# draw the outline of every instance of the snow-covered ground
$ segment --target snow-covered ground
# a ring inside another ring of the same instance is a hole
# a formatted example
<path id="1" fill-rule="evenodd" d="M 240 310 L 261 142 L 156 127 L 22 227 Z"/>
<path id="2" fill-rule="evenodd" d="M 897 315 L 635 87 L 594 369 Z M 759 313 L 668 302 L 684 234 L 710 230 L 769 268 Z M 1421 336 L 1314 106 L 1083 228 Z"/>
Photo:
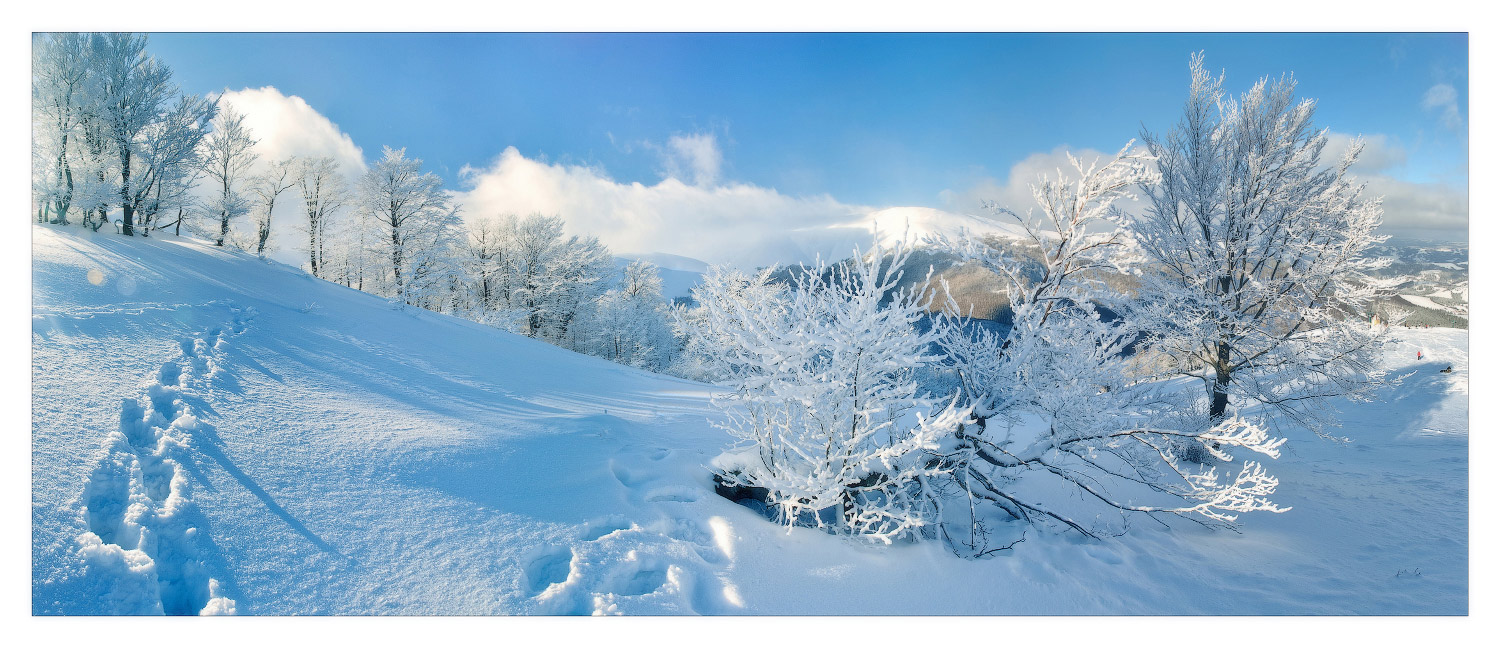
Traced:
<path id="1" fill-rule="evenodd" d="M 938 545 L 861 546 L 811 530 L 780 528 L 713 494 L 705 465 L 726 446 L 704 385 L 641 372 L 456 319 L 409 309 L 254 258 L 172 238 L 143 240 L 32 226 L 32 609 L 35 614 L 222 612 L 249 614 L 1465 614 L 1469 611 L 1468 337 L 1462 329 L 1397 330 L 1386 363 L 1409 377 L 1376 403 L 1342 405 L 1346 445 L 1295 433 L 1271 469 L 1282 481 L 1275 500 L 1291 512 L 1245 516 L 1243 533 L 1215 532 L 1184 521 L 1167 527 L 1143 520 L 1122 537 L 1100 541 L 1033 531 L 1015 549 L 985 560 L 958 559 Z"/>
<path id="2" fill-rule="evenodd" d="M 1438 304 L 1428 297 L 1423 296 L 1402 294 L 1400 298 L 1414 305 L 1440 311 L 1446 311 L 1450 309 Z"/>

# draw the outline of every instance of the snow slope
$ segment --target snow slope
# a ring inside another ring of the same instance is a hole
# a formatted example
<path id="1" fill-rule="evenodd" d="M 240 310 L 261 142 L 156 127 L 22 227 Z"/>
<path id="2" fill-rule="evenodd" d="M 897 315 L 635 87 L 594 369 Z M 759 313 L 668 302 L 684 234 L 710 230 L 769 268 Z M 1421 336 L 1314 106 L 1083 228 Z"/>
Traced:
<path id="1" fill-rule="evenodd" d="M 188 613 L 287 614 L 1100 614 L 1462 614 L 1468 611 L 1468 375 L 1466 330 L 1399 330 L 1387 364 L 1413 374 L 1380 402 L 1345 406 L 1347 445 L 1294 435 L 1272 470 L 1282 481 L 1276 498 L 1290 513 L 1246 516 L 1243 534 L 1210 531 L 1190 523 L 1140 523 L 1125 536 L 1100 542 L 1033 531 L 1015 549 L 986 560 L 960 560 L 937 545 L 860 546 L 810 530 L 778 528 L 712 493 L 705 465 L 726 446 L 703 385 L 641 372 L 442 315 L 394 308 L 383 300 L 306 276 L 297 270 L 182 239 L 131 239 L 33 225 L 32 608 L 35 614 Z"/>

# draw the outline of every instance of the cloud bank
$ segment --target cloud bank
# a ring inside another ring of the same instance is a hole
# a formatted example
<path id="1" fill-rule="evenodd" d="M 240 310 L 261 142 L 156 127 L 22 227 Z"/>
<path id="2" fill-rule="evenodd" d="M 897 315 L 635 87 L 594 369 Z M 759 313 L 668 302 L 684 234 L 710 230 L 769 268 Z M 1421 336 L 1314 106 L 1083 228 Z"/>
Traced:
<path id="1" fill-rule="evenodd" d="M 1351 168 L 1352 175 L 1366 184 L 1366 196 L 1383 197 L 1384 217 L 1383 231 L 1387 233 L 1446 239 L 1467 239 L 1469 212 L 1466 185 L 1409 182 L 1393 176 L 1405 168 L 1408 156 L 1406 149 L 1394 139 L 1382 134 L 1362 136 L 1365 145 L 1360 157 Z M 1329 144 L 1324 148 L 1323 159 L 1330 162 L 1339 159 L 1356 137 L 1346 133 L 1328 132 Z"/>
<path id="2" fill-rule="evenodd" d="M 720 158 L 711 135 L 672 140 L 667 150 L 680 152 L 677 171 L 655 185 L 616 182 L 601 168 L 531 160 L 509 146 L 484 169 L 466 167 L 461 173 L 465 187 L 458 196 L 467 219 L 507 214 L 526 215 L 534 213 L 562 216 L 569 233 L 597 236 L 617 254 L 664 253 L 744 267 L 810 260 L 817 255 L 844 257 L 857 244 L 868 246 L 869 233 L 836 228 L 875 211 L 870 207 L 842 203 L 826 195 L 806 197 L 787 196 L 771 188 L 739 183 L 715 183 Z"/>
<path id="3" fill-rule="evenodd" d="M 617 254 L 663 253 L 749 268 L 772 264 L 809 261 L 818 256 L 841 259 L 856 247 L 867 248 L 874 234 L 888 243 L 896 230 L 910 226 L 916 233 L 982 227 L 986 222 L 966 215 L 987 213 L 983 205 L 988 201 L 1023 212 L 1034 204 L 1028 185 L 1044 175 L 1075 175 L 1067 160 L 1067 147 L 1032 154 L 1010 167 L 1003 178 L 983 177 L 962 188 L 939 193 L 940 209 L 902 207 L 884 208 L 842 202 L 828 195 L 790 196 L 771 188 L 724 180 L 724 154 L 712 133 L 672 135 L 665 144 L 647 146 L 661 156 L 664 178 L 655 184 L 617 182 L 599 167 L 531 159 L 509 146 L 483 168 L 464 167 L 453 193 L 466 219 L 538 213 L 563 217 L 568 233 L 597 236 Z M 290 155 L 334 157 L 352 181 L 366 169 L 363 150 L 333 122 L 296 96 L 289 96 L 272 87 L 224 92 L 220 100 L 244 113 L 258 143 L 261 164 Z M 1354 170 L 1367 183 L 1370 195 L 1384 195 L 1387 230 L 1465 239 L 1468 220 L 1467 188 L 1407 182 L 1392 176 L 1407 164 L 1407 151 L 1390 137 L 1365 136 L 1366 150 Z M 275 214 L 274 259 L 296 264 L 304 261 L 299 194 L 295 188 L 282 194 Z M 1332 132 L 1325 157 L 1336 158 L 1354 137 Z M 1086 163 L 1111 155 L 1090 148 L 1073 152 Z M 1126 204 L 1126 210 L 1139 209 L 1139 203 Z"/>
<path id="4" fill-rule="evenodd" d="M 1383 231 L 1388 233 L 1454 240 L 1467 238 L 1469 212 L 1466 185 L 1411 182 L 1394 177 L 1407 165 L 1408 153 L 1395 139 L 1383 134 L 1361 136 L 1365 144 L 1362 154 L 1351 169 L 1356 178 L 1366 184 L 1366 196 L 1383 197 L 1384 217 Z M 1068 177 L 1076 176 L 1067 160 L 1068 148 L 1058 147 L 1049 152 L 1032 154 L 1011 167 L 1003 180 L 992 177 L 981 178 L 962 190 L 941 192 L 940 197 L 946 210 L 962 213 L 982 213 L 985 200 L 1023 213 L 1035 204 L 1028 186 L 1043 175 L 1056 176 L 1060 170 Z M 1325 163 L 1335 163 L 1357 136 L 1330 131 L 1322 157 Z M 1093 149 L 1082 149 L 1073 153 L 1085 163 L 1109 155 Z M 1126 211 L 1138 211 L 1143 203 L 1126 201 L 1119 204 Z"/>

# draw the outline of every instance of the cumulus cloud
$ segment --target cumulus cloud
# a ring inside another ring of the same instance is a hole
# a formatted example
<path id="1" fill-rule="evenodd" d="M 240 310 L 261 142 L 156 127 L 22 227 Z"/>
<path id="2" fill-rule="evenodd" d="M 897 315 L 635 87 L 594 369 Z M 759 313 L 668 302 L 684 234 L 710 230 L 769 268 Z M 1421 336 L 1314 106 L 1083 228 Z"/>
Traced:
<path id="1" fill-rule="evenodd" d="M 842 203 L 826 195 L 806 197 L 787 196 L 771 188 L 732 182 L 721 184 L 698 182 L 705 172 L 717 169 L 715 158 L 695 158 L 703 164 L 692 175 L 692 185 L 673 175 L 653 185 L 615 182 L 603 169 L 528 159 L 510 146 L 487 167 L 462 171 L 466 189 L 457 195 L 467 219 L 509 214 L 524 215 L 538 213 L 563 217 L 568 233 L 596 236 L 618 254 L 666 253 L 745 267 L 811 260 L 815 255 L 838 258 L 846 257 L 855 244 L 868 246 L 869 233 L 838 227 L 873 212 L 870 207 Z M 702 141 L 684 141 L 685 150 L 704 152 Z"/>
<path id="2" fill-rule="evenodd" d="M 1458 104 L 1458 94 L 1455 88 L 1448 84 L 1438 84 L 1431 87 L 1424 95 L 1421 105 L 1424 110 L 1437 114 L 1440 122 L 1446 127 L 1457 130 L 1462 127 L 1463 123 Z"/>
<path id="3" fill-rule="evenodd" d="M 220 97 L 221 105 L 230 105 L 245 116 L 245 123 L 258 141 L 255 148 L 263 163 L 293 155 L 308 157 L 326 156 L 334 158 L 350 177 L 356 177 L 365 170 L 364 156 L 361 148 L 333 122 L 313 108 L 301 97 L 284 95 L 276 88 L 268 86 L 256 89 L 247 88 L 223 93 Z"/>

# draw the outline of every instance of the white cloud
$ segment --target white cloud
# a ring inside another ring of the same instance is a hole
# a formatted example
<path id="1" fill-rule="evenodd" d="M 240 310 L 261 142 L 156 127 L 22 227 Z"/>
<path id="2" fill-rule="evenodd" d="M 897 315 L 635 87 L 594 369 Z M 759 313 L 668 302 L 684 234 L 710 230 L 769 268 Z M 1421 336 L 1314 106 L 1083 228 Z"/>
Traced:
<path id="1" fill-rule="evenodd" d="M 462 173 L 468 189 L 458 194 L 466 219 L 510 214 L 525 215 L 536 213 L 562 216 L 569 233 L 597 236 L 617 254 L 664 253 L 747 267 L 810 260 L 816 255 L 845 257 L 855 244 L 868 246 L 869 233 L 836 227 L 872 212 L 869 207 L 841 203 L 829 196 L 791 197 L 770 188 L 731 182 L 719 185 L 689 184 L 674 176 L 653 185 L 617 182 L 597 168 L 528 159 L 510 146 L 485 169 L 466 168 Z M 701 156 L 695 179 L 714 168 Z M 685 141 L 686 150 L 704 152 L 705 146 Z"/>
<path id="2" fill-rule="evenodd" d="M 1331 131 L 1327 134 L 1328 142 L 1323 151 L 1322 160 L 1331 163 L 1337 163 L 1356 138 L 1362 138 L 1364 142 L 1363 152 L 1351 169 L 1356 174 L 1372 174 L 1399 168 L 1407 163 L 1407 150 L 1385 134 L 1365 135 L 1353 135 Z"/>
<path id="3" fill-rule="evenodd" d="M 301 97 L 284 95 L 273 86 L 224 92 L 220 98 L 221 105 L 231 105 L 245 116 L 245 123 L 258 141 L 255 148 L 263 163 L 293 155 L 308 157 L 326 156 L 334 158 L 351 178 L 363 173 L 365 166 L 362 149 L 353 143 L 352 138 L 326 117 L 313 108 Z"/>
<path id="4" fill-rule="evenodd" d="M 1384 230 L 1420 230 L 1424 235 L 1450 239 L 1467 239 L 1469 213 L 1467 192 L 1465 188 L 1433 183 L 1414 183 L 1377 175 L 1361 178 L 1367 182 L 1366 193 L 1371 196 L 1384 196 Z"/>
<path id="5" fill-rule="evenodd" d="M 699 186 L 712 186 L 718 182 L 723 159 L 715 135 L 708 133 L 676 135 L 670 137 L 664 151 L 664 161 L 667 177 L 674 178 Z"/>
<path id="6" fill-rule="evenodd" d="M 1448 84 L 1438 84 L 1431 87 L 1424 95 L 1421 105 L 1424 110 L 1437 113 L 1440 121 L 1445 127 L 1456 130 L 1462 127 L 1463 123 L 1458 104 L 1458 94 L 1455 88 Z"/>
<path id="7" fill-rule="evenodd" d="M 1366 144 L 1360 157 L 1351 168 L 1352 174 L 1366 184 L 1366 196 L 1383 197 L 1384 230 L 1449 238 L 1463 238 L 1468 225 L 1468 204 L 1466 187 L 1446 184 L 1409 182 L 1396 177 L 1407 163 L 1407 151 L 1395 140 L 1383 134 L 1361 136 Z M 1356 136 L 1330 131 L 1329 142 L 1323 153 L 1323 160 L 1331 164 L 1339 159 Z"/>

